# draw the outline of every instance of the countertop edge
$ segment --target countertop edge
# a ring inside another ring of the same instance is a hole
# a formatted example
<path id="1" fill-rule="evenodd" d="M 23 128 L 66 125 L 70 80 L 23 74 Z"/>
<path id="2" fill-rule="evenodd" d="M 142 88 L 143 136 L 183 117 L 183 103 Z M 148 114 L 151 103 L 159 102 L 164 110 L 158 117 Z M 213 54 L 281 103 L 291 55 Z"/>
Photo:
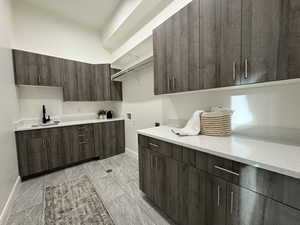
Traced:
<path id="1" fill-rule="evenodd" d="M 265 164 L 265 163 L 247 159 L 245 158 L 239 157 L 232 155 L 219 152 L 209 149 L 205 148 L 201 148 L 201 146 L 190 145 L 185 143 L 162 137 L 158 135 L 156 135 L 150 134 L 141 130 L 137 130 L 137 134 L 143 135 L 149 137 L 161 140 L 169 143 L 174 144 L 191 149 L 202 152 L 221 157 L 227 159 L 239 162 L 258 168 L 264 169 L 273 172 L 291 177 L 298 179 L 300 179 L 300 172 L 295 171 L 280 167 L 277 167 L 273 165 Z"/>
<path id="2" fill-rule="evenodd" d="M 90 124 L 102 123 L 118 121 L 123 121 L 126 119 L 122 118 L 112 118 L 114 119 L 98 120 L 97 119 L 91 120 L 82 120 L 74 121 L 62 122 L 57 125 L 53 125 L 42 127 L 30 127 L 22 128 L 22 127 L 14 129 L 14 132 L 18 132 L 36 130 L 49 129 L 54 128 L 58 128 L 72 126 Z"/>

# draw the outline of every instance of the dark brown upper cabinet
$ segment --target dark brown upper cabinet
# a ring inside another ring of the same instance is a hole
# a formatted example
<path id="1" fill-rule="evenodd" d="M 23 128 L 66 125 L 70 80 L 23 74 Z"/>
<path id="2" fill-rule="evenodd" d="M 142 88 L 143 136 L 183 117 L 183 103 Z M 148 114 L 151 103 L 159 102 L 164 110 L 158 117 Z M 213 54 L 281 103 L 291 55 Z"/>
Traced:
<path id="1" fill-rule="evenodd" d="M 17 50 L 13 50 L 14 65 L 15 71 L 15 80 L 16 84 L 25 85 L 29 85 L 52 86 L 61 86 L 62 82 L 61 81 L 61 69 L 60 71 L 62 60 L 57 58 L 38 54 Z"/>
<path id="2" fill-rule="evenodd" d="M 286 14 L 288 6 L 288 1 L 284 0 L 242 0 L 242 39 L 241 78 L 241 83 L 246 84 L 264 82 L 277 80 L 285 74 L 280 74 L 284 70 L 279 67 L 285 67 L 284 63 L 279 60 L 282 54 L 284 49 L 279 47 L 281 44 L 286 45 L 286 41 L 281 39 L 283 36 L 287 35 L 285 25 L 287 19 L 288 19 Z"/>
<path id="3" fill-rule="evenodd" d="M 154 93 L 158 95 L 179 92 L 257 83 L 296 78 L 300 78 L 300 60 L 299 33 L 300 3 L 296 0 L 287 1 L 283 0 L 221 0 L 194 0 L 189 4 L 167 20 L 153 31 L 154 55 Z"/>
<path id="4" fill-rule="evenodd" d="M 78 88 L 77 90 L 78 85 L 76 69 L 76 62 L 71 60 L 63 60 L 62 66 L 63 82 L 63 97 L 64 101 L 76 101 L 79 99 L 78 94 Z"/>
<path id="5" fill-rule="evenodd" d="M 111 69 L 110 64 L 91 64 L 43 55 L 17 50 L 13 50 L 13 54 L 15 74 L 15 83 L 18 85 L 52 86 L 63 87 L 63 97 L 64 101 L 122 101 L 122 83 L 120 82 L 111 81 L 111 74 L 118 70 Z"/>
<path id="6" fill-rule="evenodd" d="M 223 0 L 225 1 L 220 1 L 219 22 L 218 28 L 219 32 L 219 47 L 218 51 L 219 63 L 219 74 L 220 80 L 218 86 L 221 87 L 240 85 L 240 75 L 241 71 L 240 67 L 241 63 L 241 50 L 242 44 L 241 40 L 242 16 L 242 0 Z"/>
<path id="7" fill-rule="evenodd" d="M 92 79 L 92 65 L 85 63 L 80 62 L 76 62 L 76 70 L 77 80 L 78 100 L 81 101 L 92 101 L 92 89 L 94 85 L 93 86 Z"/>
<path id="8" fill-rule="evenodd" d="M 216 0 L 195 0 L 170 18 L 153 31 L 154 48 L 155 94 L 171 93 L 192 90 L 196 90 L 206 88 L 212 88 L 216 87 L 217 62 L 216 51 L 216 30 L 217 20 L 216 13 L 217 7 Z"/>

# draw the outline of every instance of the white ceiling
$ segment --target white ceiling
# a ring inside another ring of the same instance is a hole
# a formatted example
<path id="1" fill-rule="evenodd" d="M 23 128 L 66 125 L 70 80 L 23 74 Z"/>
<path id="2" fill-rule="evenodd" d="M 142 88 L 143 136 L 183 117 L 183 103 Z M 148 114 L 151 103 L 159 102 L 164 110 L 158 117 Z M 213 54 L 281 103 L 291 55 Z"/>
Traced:
<path id="1" fill-rule="evenodd" d="M 110 20 L 114 15 L 115 12 L 122 1 L 131 1 L 129 0 L 23 0 L 30 3 L 42 9 L 44 9 L 69 19 L 73 21 L 82 25 L 87 26 L 94 29 L 102 30 L 103 28 Z"/>

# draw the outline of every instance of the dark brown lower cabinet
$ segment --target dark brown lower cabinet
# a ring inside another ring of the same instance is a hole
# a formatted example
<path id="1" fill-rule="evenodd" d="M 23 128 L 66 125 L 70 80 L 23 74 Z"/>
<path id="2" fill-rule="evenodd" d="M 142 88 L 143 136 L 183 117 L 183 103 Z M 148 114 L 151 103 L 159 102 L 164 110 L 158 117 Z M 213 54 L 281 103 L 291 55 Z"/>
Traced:
<path id="1" fill-rule="evenodd" d="M 16 136 L 19 170 L 22 180 L 45 173 L 96 158 L 104 158 L 125 152 L 125 140 L 124 121 L 114 121 L 104 123 L 69 126 L 58 128 L 51 128 L 36 130 L 16 132 Z M 106 132 L 110 135 L 105 136 Z M 106 151 L 103 149 L 109 149 Z"/>
<path id="2" fill-rule="evenodd" d="M 109 122 L 94 124 L 94 131 L 95 147 L 96 151 L 100 158 L 101 159 L 107 158 L 112 156 L 115 155 L 120 154 L 125 152 L 125 132 L 124 121 L 111 121 L 113 122 Z"/>
<path id="3" fill-rule="evenodd" d="M 181 212 L 180 224 L 193 225 L 208 225 L 208 214 L 207 207 L 206 203 L 208 198 L 207 191 L 207 186 L 208 178 L 207 173 L 187 165 L 184 165 L 183 170 L 181 177 L 179 187 L 181 187 L 181 196 L 178 197 L 182 199 L 182 201 L 180 204 L 180 214 Z"/>
<path id="4" fill-rule="evenodd" d="M 62 130 L 58 128 L 59 129 L 54 129 L 44 130 L 47 136 L 45 138 L 46 143 L 47 147 L 47 153 L 48 167 L 49 169 L 53 169 L 58 168 L 64 166 L 65 162 L 65 152 L 63 148 L 62 141 Z"/>
<path id="5" fill-rule="evenodd" d="M 174 221 L 178 224 L 187 225 L 300 225 L 300 211 L 298 203 L 299 180 L 282 175 L 244 165 L 243 164 L 178 146 L 156 139 L 139 135 L 139 157 L 140 179 L 140 188 L 149 198 L 156 205 Z"/>
<path id="6" fill-rule="evenodd" d="M 236 225 L 242 225 L 246 224 L 257 225 L 264 225 L 264 214 L 266 199 L 264 196 L 240 187 L 233 184 L 227 183 L 227 203 L 226 218 L 227 224 Z"/>
<path id="7" fill-rule="evenodd" d="M 227 204 L 226 187 L 226 181 L 223 180 L 219 178 L 213 176 L 209 176 L 208 178 L 207 185 L 207 195 L 208 199 L 206 203 L 207 205 L 207 212 L 208 224 L 206 225 L 224 225 L 226 222 L 226 208 Z"/>
<path id="8" fill-rule="evenodd" d="M 264 225 L 299 225 L 300 223 L 300 215 L 299 211 L 293 208 L 288 207 L 285 205 L 275 201 L 268 199 L 267 202 L 265 216 L 264 221 Z"/>
<path id="9" fill-rule="evenodd" d="M 39 173 L 48 169 L 47 146 L 42 131 L 33 132 L 21 132 L 17 133 L 16 139 L 18 148 L 18 156 L 19 162 L 18 160 L 20 176 L 23 177 L 30 175 L 30 174 Z"/>
<path id="10" fill-rule="evenodd" d="M 90 159 L 97 157 L 97 155 L 94 148 L 93 127 L 92 125 L 84 125 L 82 126 L 76 126 L 64 127 L 63 130 L 64 150 L 67 152 L 66 161 L 67 164 L 71 164 Z"/>

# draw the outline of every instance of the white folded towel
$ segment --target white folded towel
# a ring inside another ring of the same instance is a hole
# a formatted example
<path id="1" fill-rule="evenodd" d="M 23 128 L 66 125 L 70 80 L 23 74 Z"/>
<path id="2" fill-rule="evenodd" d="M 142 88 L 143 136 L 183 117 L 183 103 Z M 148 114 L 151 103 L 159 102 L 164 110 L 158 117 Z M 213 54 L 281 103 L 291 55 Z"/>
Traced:
<path id="1" fill-rule="evenodd" d="M 201 119 L 200 121 L 201 114 L 205 111 L 200 110 L 193 112 L 193 115 L 187 123 L 185 127 L 181 129 L 177 129 L 175 128 L 170 130 L 177 135 L 182 136 L 196 136 L 200 134 L 201 130 Z"/>

